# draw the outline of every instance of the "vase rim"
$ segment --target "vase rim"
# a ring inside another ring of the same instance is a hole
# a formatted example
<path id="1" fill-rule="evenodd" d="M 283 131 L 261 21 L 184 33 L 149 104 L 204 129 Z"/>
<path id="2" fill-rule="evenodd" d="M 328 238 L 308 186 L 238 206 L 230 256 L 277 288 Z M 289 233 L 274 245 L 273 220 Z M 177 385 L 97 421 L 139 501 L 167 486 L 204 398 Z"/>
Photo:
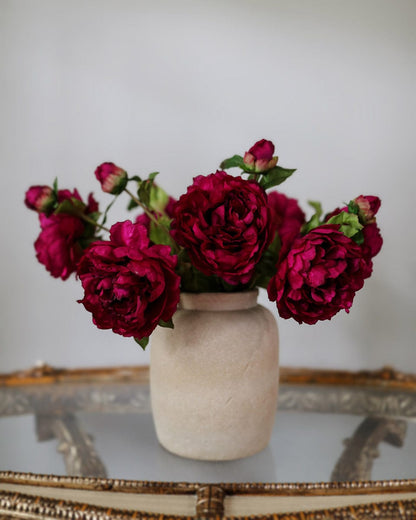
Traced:
<path id="1" fill-rule="evenodd" d="M 180 295 L 180 303 L 179 308 L 186 310 L 217 311 L 227 311 L 240 310 L 252 308 L 257 305 L 258 289 L 253 289 L 255 290 L 232 292 L 208 292 L 194 293 L 182 292 Z"/>

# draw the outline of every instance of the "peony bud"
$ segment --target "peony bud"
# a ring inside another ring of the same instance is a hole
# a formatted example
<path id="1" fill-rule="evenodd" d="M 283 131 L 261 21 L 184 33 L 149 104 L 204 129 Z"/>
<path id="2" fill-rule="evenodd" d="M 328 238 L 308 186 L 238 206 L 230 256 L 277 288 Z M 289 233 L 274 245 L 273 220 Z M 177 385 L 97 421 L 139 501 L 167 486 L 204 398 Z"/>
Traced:
<path id="1" fill-rule="evenodd" d="M 276 166 L 279 157 L 273 157 L 275 149 L 274 144 L 270 141 L 263 139 L 256 143 L 245 154 L 243 159 L 246 166 L 250 169 L 256 172 L 264 172 L 269 170 Z"/>
<path id="2" fill-rule="evenodd" d="M 370 224 L 376 222 L 375 216 L 379 209 L 381 203 L 379 198 L 375 196 L 365 196 L 361 195 L 357 197 L 353 201 L 358 207 L 358 213 L 361 221 L 365 224 Z"/>
<path id="3" fill-rule="evenodd" d="M 28 208 L 36 211 L 40 213 L 49 213 L 56 201 L 55 195 L 52 189 L 48 186 L 36 185 L 38 186 L 33 186 L 28 189 L 25 195 L 25 204 Z"/>
<path id="4" fill-rule="evenodd" d="M 127 176 L 127 172 L 121 168 L 110 162 L 106 162 L 97 167 L 95 171 L 95 175 L 98 180 L 101 184 L 101 187 L 104 192 L 116 195 L 121 193 L 125 189 L 128 180 Z"/>

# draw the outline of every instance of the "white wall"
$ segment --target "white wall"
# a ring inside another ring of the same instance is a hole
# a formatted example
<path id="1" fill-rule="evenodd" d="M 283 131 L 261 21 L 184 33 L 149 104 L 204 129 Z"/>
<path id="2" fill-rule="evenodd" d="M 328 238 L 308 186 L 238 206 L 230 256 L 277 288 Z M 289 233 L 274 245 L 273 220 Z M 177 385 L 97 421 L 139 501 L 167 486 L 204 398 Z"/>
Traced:
<path id="1" fill-rule="evenodd" d="M 361 193 L 378 195 L 384 200 L 379 219 L 385 242 L 382 252 L 375 260 L 375 273 L 358 295 L 350 315 L 340 313 L 332 320 L 311 327 L 280 319 L 283 364 L 345 368 L 377 368 L 385 364 L 416 373 L 415 266 L 416 249 L 412 213 L 415 197 L 414 140 L 415 130 L 415 30 L 416 3 L 412 0 L 260 0 L 254 1 L 118 0 L 0 0 L 0 106 L 2 183 L 1 332 L 0 372 L 30 366 L 40 359 L 56 366 L 147 364 L 148 358 L 134 342 L 94 328 L 89 314 L 75 301 L 82 295 L 78 282 L 54 280 L 35 259 L 33 243 L 38 233 L 37 217 L 23 206 L 23 194 L 30 184 L 49 184 L 58 175 L 62 187 L 78 187 L 84 196 L 93 189 L 105 204 L 108 199 L 100 191 L 93 174 L 96 164 L 110 160 L 137 174 L 161 170 L 161 182 L 175 197 L 183 192 L 195 174 L 212 172 L 226 155 L 244 152 L 255 140 L 265 137 L 275 141 L 282 165 L 299 169 L 283 187 L 288 195 L 298 197 L 304 206 L 308 199 L 321 199 L 327 210 Z M 114 213 L 114 218 L 126 218 L 121 204 Z"/>

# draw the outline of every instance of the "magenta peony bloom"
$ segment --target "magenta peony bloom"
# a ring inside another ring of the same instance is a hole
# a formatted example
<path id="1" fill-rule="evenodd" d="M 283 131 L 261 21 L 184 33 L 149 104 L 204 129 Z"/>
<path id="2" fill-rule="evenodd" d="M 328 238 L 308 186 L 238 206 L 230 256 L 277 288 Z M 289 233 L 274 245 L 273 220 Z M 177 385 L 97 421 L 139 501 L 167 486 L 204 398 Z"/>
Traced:
<path id="1" fill-rule="evenodd" d="M 273 156 L 275 149 L 274 144 L 270 141 L 263 139 L 254 144 L 244 156 L 244 161 L 245 165 L 251 169 L 256 172 L 263 172 L 268 170 L 272 168 L 277 165 L 278 158 Z"/>
<path id="2" fill-rule="evenodd" d="M 51 187 L 44 185 L 38 185 L 34 186 L 31 186 L 27 191 L 25 195 L 25 204 L 28 208 L 41 213 L 49 213 L 56 201 L 55 196 Z"/>
<path id="3" fill-rule="evenodd" d="M 111 162 L 106 162 L 98 166 L 95 171 L 95 175 L 97 179 L 101 183 L 102 191 L 112 194 L 119 194 L 125 189 L 128 180 L 126 171 Z"/>
<path id="4" fill-rule="evenodd" d="M 336 225 L 324 225 L 314 229 L 304 236 L 298 237 L 293 243 L 288 253 L 278 265 L 276 274 L 269 283 L 268 290 L 269 299 L 275 301 L 280 315 L 284 318 L 293 318 L 300 323 L 313 324 L 320 320 L 330 319 L 343 308 L 348 312 L 352 304 L 356 291 L 362 288 L 365 279 L 368 275 L 368 263 L 363 257 L 361 247 L 338 230 Z"/>
<path id="5" fill-rule="evenodd" d="M 286 252 L 295 238 L 300 232 L 301 228 L 305 221 L 305 215 L 298 204 L 297 200 L 286 196 L 282 193 L 275 191 L 268 193 L 268 206 L 272 209 L 274 221 L 274 226 L 278 233 L 281 243 L 280 255 L 283 256 Z"/>
<path id="6" fill-rule="evenodd" d="M 110 241 L 97 241 L 90 246 L 79 263 L 78 274 L 84 289 L 84 298 L 80 301 L 93 316 L 93 321 L 98 328 L 111 329 L 116 333 L 126 337 L 134 337 L 138 339 L 148 337 L 158 324 L 160 320 L 169 321 L 172 317 L 179 301 L 180 278 L 175 272 L 177 257 L 171 255 L 170 246 L 150 245 L 146 227 L 126 221 L 112 225 Z"/>
<path id="7" fill-rule="evenodd" d="M 34 245 L 38 261 L 43 264 L 53 277 L 60 278 L 65 281 L 76 269 L 78 263 L 83 253 L 83 241 L 90 237 L 85 236 L 86 230 L 86 224 L 80 217 L 63 213 L 49 215 L 41 214 L 39 216 L 41 231 Z M 68 190 L 58 190 L 58 203 L 74 198 L 81 201 L 78 191 L 71 192 Z M 90 193 L 87 204 L 83 212 L 87 215 L 98 210 L 98 204 Z"/>
<path id="8" fill-rule="evenodd" d="M 372 224 L 365 225 L 362 231 L 364 239 L 364 241 L 361 247 L 363 252 L 364 257 L 370 260 L 380 252 L 383 242 L 383 240 L 378 227 L 375 223 L 370 223 Z"/>
<path id="9" fill-rule="evenodd" d="M 206 275 L 216 275 L 232 285 L 245 284 L 251 280 L 256 265 L 265 249 L 273 239 L 271 212 L 267 205 L 266 192 L 254 181 L 244 180 L 240 177 L 233 177 L 221 170 L 213 174 L 195 177 L 194 182 L 188 189 L 186 194 L 182 195 L 175 206 L 171 233 L 176 242 L 186 249 L 194 266 Z"/>

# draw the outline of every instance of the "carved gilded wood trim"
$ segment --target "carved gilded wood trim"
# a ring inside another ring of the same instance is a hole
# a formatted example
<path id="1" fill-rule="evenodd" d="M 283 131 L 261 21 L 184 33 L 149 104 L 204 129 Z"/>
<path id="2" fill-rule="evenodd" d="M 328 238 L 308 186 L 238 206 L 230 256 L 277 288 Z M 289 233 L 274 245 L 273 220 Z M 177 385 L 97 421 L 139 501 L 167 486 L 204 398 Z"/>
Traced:
<path id="1" fill-rule="evenodd" d="M 366 520 L 370 519 L 409 520 L 416 517 L 416 481 L 383 481 L 367 482 L 295 484 L 212 484 L 146 482 L 99 479 L 8 473 L 2 472 L 0 476 L 0 485 L 5 482 L 39 486 L 40 491 L 39 495 L 15 491 L 0 490 L 0 518 L 23 518 L 35 520 L 65 518 L 77 520 L 123 520 L 128 518 L 164 520 L 194 520 L 198 518 L 236 520 L 240 519 L 253 520 L 261 518 L 265 520 Z M 195 507 L 192 514 L 177 515 L 132 509 L 124 509 L 118 506 L 103 506 L 82 501 L 82 494 L 79 501 L 41 496 L 46 487 L 69 489 L 98 491 L 105 494 L 116 491 L 125 493 L 148 494 L 162 498 L 171 495 L 181 496 L 195 495 Z M 261 497 L 293 497 L 289 512 L 270 512 L 260 515 L 227 516 L 227 502 L 238 496 L 249 496 L 261 505 Z M 315 506 L 311 509 L 293 511 L 293 505 L 302 497 L 311 496 L 319 499 L 318 506 L 323 505 L 326 496 L 344 496 L 348 494 L 352 501 L 351 505 L 325 508 Z M 369 496 L 369 502 L 355 503 L 357 495 Z M 406 498 L 405 492 L 412 493 L 413 498 Z M 395 494 L 399 497 L 394 499 Z"/>
<path id="2" fill-rule="evenodd" d="M 416 390 L 416 375 L 403 373 L 390 367 L 385 367 L 379 370 L 369 371 L 352 371 L 312 369 L 281 367 L 280 372 L 280 383 L 292 385 L 349 386 L 375 387 L 381 389 L 387 389 Z M 112 383 L 133 381 L 138 384 L 149 384 L 149 366 L 132 366 L 103 368 L 62 369 L 52 367 L 46 363 L 33 368 L 8 374 L 0 374 L 0 386 L 33 385 L 76 382 L 77 383 L 88 382 L 92 380 L 103 383 L 108 382 Z"/>

